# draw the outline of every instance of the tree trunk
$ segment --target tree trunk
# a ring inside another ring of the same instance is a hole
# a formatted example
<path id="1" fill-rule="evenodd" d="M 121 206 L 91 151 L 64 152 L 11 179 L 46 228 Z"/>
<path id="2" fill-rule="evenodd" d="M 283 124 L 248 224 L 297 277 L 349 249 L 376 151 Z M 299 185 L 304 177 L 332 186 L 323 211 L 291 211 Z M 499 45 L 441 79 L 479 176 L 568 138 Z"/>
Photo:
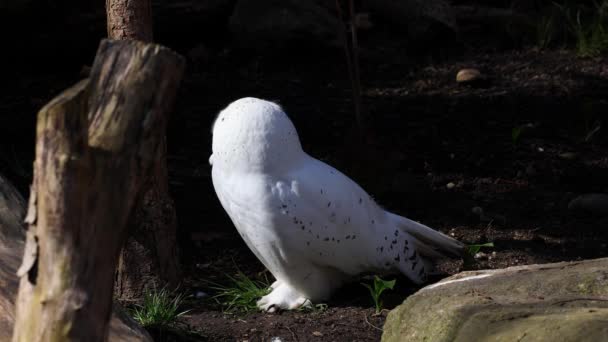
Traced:
<path id="1" fill-rule="evenodd" d="M 162 145 L 156 158 L 156 163 L 150 176 L 145 179 L 144 191 L 136 200 L 135 208 L 129 222 L 130 232 L 120 256 L 116 277 L 115 290 L 116 297 L 125 300 L 129 300 L 140 297 L 144 290 L 151 288 L 158 288 L 167 284 L 173 288 L 179 283 L 180 266 L 178 256 L 176 232 L 177 226 L 175 207 L 168 190 L 168 175 L 166 157 L 166 140 L 164 130 L 162 136 Z M 152 8 L 150 0 L 106 0 L 108 37 L 112 39 L 140 40 L 149 42 L 153 41 Z"/>
<path id="2" fill-rule="evenodd" d="M 82 81 L 58 96 L 42 109 L 38 115 L 34 178 L 26 221 L 29 225 L 23 261 L 18 273 L 21 278 L 17 302 L 13 341 L 106 341 L 112 306 L 112 289 L 117 260 L 127 232 L 127 223 L 146 175 L 153 170 L 166 123 L 167 114 L 172 105 L 183 70 L 183 59 L 172 51 L 156 45 L 133 42 L 103 40 L 100 45 L 89 79 Z"/>
<path id="3" fill-rule="evenodd" d="M 146 42 L 153 42 L 152 6 L 150 0 L 106 0 L 107 29 L 108 33 L 108 38 L 120 40 L 138 40 Z"/>

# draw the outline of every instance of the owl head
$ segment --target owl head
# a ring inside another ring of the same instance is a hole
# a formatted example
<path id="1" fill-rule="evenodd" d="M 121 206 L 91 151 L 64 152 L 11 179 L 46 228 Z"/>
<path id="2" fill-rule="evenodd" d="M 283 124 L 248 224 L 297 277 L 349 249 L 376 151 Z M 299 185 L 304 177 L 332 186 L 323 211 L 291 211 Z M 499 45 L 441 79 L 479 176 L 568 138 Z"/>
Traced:
<path id="1" fill-rule="evenodd" d="M 237 170 L 266 171 L 278 171 L 282 168 L 288 167 L 298 160 L 303 154 L 298 134 L 293 124 L 281 107 L 275 103 L 251 97 L 235 100 L 219 113 L 213 125 L 212 154 L 210 161 L 215 166 L 225 167 Z"/>

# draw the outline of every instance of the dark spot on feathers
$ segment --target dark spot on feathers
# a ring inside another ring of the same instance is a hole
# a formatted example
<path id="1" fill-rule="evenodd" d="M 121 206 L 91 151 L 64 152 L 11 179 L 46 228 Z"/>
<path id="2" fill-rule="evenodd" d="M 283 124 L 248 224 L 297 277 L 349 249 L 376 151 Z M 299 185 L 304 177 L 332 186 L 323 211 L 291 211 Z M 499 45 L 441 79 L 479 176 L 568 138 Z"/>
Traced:
<path id="1" fill-rule="evenodd" d="M 344 238 L 347 240 L 351 238 L 351 237 L 352 236 L 348 235 Z"/>
<path id="2" fill-rule="evenodd" d="M 331 202 L 332 201 L 328 202 L 327 207 L 330 207 L 331 206 Z"/>
<path id="3" fill-rule="evenodd" d="M 322 195 L 324 193 L 323 189 L 321 189 L 320 192 Z"/>
<path id="4" fill-rule="evenodd" d="M 375 224 L 375 220 L 371 220 L 371 223 L 374 224 Z"/>
<path id="5" fill-rule="evenodd" d="M 319 235 L 317 233 L 316 238 L 319 239 Z"/>
<path id="6" fill-rule="evenodd" d="M 323 241 L 329 241 L 329 238 L 327 237 L 323 239 L 325 240 Z"/>
<path id="7" fill-rule="evenodd" d="M 391 264 L 388 262 L 387 262 L 385 263 L 385 267 L 387 267 Z"/>
<path id="8" fill-rule="evenodd" d="M 415 260 L 412 264 L 412 265 L 411 269 L 414 270 L 415 266 L 416 268 L 417 263 Z"/>
<path id="9" fill-rule="evenodd" d="M 310 246 L 310 241 L 308 241 L 306 242 L 307 246 Z"/>
<path id="10" fill-rule="evenodd" d="M 305 230 L 305 226 L 303 224 L 301 227 L 302 230 Z"/>
<path id="11" fill-rule="evenodd" d="M 419 276 L 423 276 L 425 272 L 425 270 L 423 266 L 418 273 Z"/>
<path id="12" fill-rule="evenodd" d="M 387 236 L 384 237 L 385 239 L 386 242 L 388 238 L 387 237 Z"/>
<path id="13" fill-rule="evenodd" d="M 394 235 L 397 236 L 399 235 L 399 231 L 397 230 L 395 230 Z"/>
<path id="14" fill-rule="evenodd" d="M 400 261 L 400 254 L 399 254 L 393 259 L 398 262 Z"/>
<path id="15" fill-rule="evenodd" d="M 412 255 L 409 259 L 410 260 L 415 260 L 417 255 L 415 250 Z"/>
<path id="16" fill-rule="evenodd" d="M 362 198 L 359 198 L 359 204 L 363 203 L 362 202 Z"/>
<path id="17" fill-rule="evenodd" d="M 288 205 L 284 204 L 280 207 L 285 208 L 287 208 L 287 206 Z"/>
<path id="18" fill-rule="evenodd" d="M 331 240 L 334 241 L 335 241 L 335 238 L 333 236 Z"/>
<path id="19" fill-rule="evenodd" d="M 340 241 L 341 240 L 336 240 L 339 245 Z"/>
<path id="20" fill-rule="evenodd" d="M 408 240 L 405 240 L 405 245 L 408 245 Z"/>
<path id="21" fill-rule="evenodd" d="M 353 240 L 356 239 L 356 235 L 353 235 L 352 238 Z"/>
<path id="22" fill-rule="evenodd" d="M 397 243 L 397 239 L 393 239 L 395 240 L 391 241 L 391 244 L 396 244 Z"/>
<path id="23" fill-rule="evenodd" d="M 380 250 L 382 253 L 384 249 L 383 245 L 381 248 L 380 246 Z"/>

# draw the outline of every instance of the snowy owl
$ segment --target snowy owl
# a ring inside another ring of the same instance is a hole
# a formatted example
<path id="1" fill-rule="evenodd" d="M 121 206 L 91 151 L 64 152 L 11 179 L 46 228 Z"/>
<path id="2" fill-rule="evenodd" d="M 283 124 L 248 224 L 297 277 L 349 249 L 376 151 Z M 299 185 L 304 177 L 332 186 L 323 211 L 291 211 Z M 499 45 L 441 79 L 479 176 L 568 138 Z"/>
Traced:
<path id="1" fill-rule="evenodd" d="M 271 285 L 272 291 L 257 302 L 261 310 L 294 309 L 311 302 L 326 300 L 334 290 L 355 276 L 368 272 L 385 273 L 399 271 L 415 283 L 422 284 L 433 265 L 432 260 L 449 255 L 460 256 L 464 246 L 456 240 L 423 225 L 384 210 L 355 182 L 334 168 L 312 157 L 303 151 L 296 129 L 282 108 L 275 103 L 255 98 L 242 98 L 230 104 L 219 113 L 213 126 L 212 153 L 209 161 L 212 166 L 212 181 L 219 200 L 247 245 L 277 280 Z"/>

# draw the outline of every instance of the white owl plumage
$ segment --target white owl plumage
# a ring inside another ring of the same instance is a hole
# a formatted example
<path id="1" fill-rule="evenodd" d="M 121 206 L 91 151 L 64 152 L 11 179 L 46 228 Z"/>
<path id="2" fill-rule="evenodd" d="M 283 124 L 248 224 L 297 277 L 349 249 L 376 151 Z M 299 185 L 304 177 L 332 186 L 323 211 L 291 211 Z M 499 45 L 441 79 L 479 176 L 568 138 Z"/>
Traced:
<path id="1" fill-rule="evenodd" d="M 277 280 L 272 285 L 272 291 L 257 303 L 262 310 L 283 309 L 294 309 L 310 301 L 315 302 L 327 299 L 334 290 L 356 275 L 371 272 L 383 273 L 398 271 L 416 283 L 422 283 L 431 269 L 433 260 L 449 255 L 460 256 L 464 246 L 458 241 L 428 227 L 384 210 L 356 183 L 334 168 L 310 156 L 303 151 L 294 125 L 280 106 L 275 103 L 255 98 L 243 98 L 229 104 L 217 117 L 213 129 L 212 154 L 210 158 L 213 184 L 219 200 L 247 245 Z"/>

